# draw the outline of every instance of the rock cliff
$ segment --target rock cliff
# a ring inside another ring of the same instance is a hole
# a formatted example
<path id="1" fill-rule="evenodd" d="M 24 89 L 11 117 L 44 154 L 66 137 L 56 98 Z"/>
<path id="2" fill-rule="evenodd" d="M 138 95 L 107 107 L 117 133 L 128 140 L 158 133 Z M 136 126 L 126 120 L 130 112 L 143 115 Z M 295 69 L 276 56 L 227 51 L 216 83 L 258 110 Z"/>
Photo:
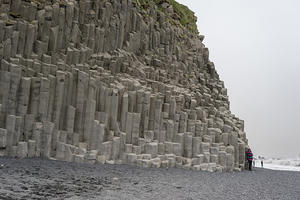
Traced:
<path id="1" fill-rule="evenodd" d="M 0 0 L 0 155 L 23 158 L 28 157 L 39 157 L 76 162 L 103 163 L 118 164 L 122 163 L 139 165 L 145 167 L 180 167 L 188 169 L 211 171 L 228 171 L 244 169 L 247 140 L 244 131 L 244 122 L 233 115 L 230 111 L 227 90 L 218 75 L 213 64 L 209 59 L 209 52 L 202 42 L 205 37 L 198 35 L 195 23 L 196 19 L 191 11 L 172 0 L 51 0 Z"/>

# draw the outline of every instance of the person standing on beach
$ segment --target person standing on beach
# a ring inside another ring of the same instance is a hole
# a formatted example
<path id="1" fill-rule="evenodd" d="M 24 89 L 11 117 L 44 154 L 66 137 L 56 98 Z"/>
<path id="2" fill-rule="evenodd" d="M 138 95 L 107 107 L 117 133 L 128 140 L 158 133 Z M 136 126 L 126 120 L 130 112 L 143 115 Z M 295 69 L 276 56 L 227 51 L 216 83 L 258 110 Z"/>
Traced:
<path id="1" fill-rule="evenodd" d="M 249 169 L 251 172 L 252 168 L 253 154 L 250 148 L 249 148 L 246 154 L 247 156 L 247 158 L 249 166 Z"/>
<path id="2" fill-rule="evenodd" d="M 263 169 L 263 160 L 261 160 L 261 166 Z"/>

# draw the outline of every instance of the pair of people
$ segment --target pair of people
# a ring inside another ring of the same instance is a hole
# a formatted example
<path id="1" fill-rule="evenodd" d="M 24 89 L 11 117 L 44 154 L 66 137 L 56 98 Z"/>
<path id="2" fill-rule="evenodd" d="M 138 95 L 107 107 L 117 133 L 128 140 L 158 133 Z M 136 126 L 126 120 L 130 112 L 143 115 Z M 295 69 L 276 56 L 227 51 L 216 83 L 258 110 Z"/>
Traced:
<path id="1" fill-rule="evenodd" d="M 255 162 L 253 160 L 253 154 L 250 148 L 249 148 L 247 152 L 246 153 L 246 157 L 248 161 L 249 165 L 249 169 L 251 172 L 252 168 L 252 163 L 253 163 L 255 167 Z M 261 166 L 263 169 L 263 160 L 261 160 Z"/>

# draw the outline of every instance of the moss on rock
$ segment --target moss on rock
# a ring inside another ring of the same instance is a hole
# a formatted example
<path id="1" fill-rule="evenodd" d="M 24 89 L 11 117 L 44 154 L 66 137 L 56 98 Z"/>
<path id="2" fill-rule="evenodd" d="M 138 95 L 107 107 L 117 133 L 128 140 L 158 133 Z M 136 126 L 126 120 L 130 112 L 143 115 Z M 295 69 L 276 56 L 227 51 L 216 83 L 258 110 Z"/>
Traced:
<path id="1" fill-rule="evenodd" d="M 196 17 L 194 12 L 190 10 L 187 6 L 181 4 L 174 0 L 133 0 L 133 1 L 136 5 L 142 9 L 149 9 L 153 3 L 154 4 L 163 12 L 166 11 L 165 5 L 168 4 L 172 6 L 174 12 L 172 16 L 168 16 L 172 19 L 170 20 L 179 21 L 180 25 L 181 25 L 186 28 L 193 33 L 199 34 L 196 23 L 197 21 L 197 17 Z"/>

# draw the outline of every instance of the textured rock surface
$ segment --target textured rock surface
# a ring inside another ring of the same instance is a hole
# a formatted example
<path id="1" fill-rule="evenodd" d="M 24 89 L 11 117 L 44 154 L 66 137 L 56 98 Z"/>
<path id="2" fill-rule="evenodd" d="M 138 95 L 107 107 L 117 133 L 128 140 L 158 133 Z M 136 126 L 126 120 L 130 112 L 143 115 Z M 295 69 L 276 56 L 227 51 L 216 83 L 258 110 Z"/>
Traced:
<path id="1" fill-rule="evenodd" d="M 145 169 L 137 166 L 119 165 L 96 165 L 73 163 L 66 164 L 65 162 L 36 159 L 17 159 L 0 157 L 0 199 L 5 199 L 22 200 L 26 199 L 57 200 L 120 200 L 139 200 L 143 199 L 150 200 L 164 199 L 169 200 L 199 200 L 203 199 L 208 200 L 249 199 L 253 200 L 258 199 L 262 199 L 298 200 L 299 196 L 300 172 L 270 170 L 258 168 L 254 168 L 253 171 L 246 171 L 242 173 L 213 173 L 179 169 L 175 168 L 163 169 L 149 168 Z"/>
<path id="2" fill-rule="evenodd" d="M 0 129 L 0 154 L 19 158 L 30 157 L 53 158 L 66 161 L 97 163 L 134 164 L 146 167 L 177 167 L 187 169 L 211 171 L 228 171 L 244 169 L 245 151 L 247 140 L 244 131 L 244 122 L 230 113 L 227 91 L 215 70 L 214 64 L 209 61 L 209 52 L 202 42 L 204 36 L 199 36 L 182 27 L 170 23 L 169 16 L 172 11 L 172 5 L 163 4 L 168 12 L 163 12 L 153 3 L 150 8 L 143 10 L 130 0 L 97 0 L 93 1 L 83 0 L 54 1 L 46 3 L 42 1 L 0 0 Z"/>

